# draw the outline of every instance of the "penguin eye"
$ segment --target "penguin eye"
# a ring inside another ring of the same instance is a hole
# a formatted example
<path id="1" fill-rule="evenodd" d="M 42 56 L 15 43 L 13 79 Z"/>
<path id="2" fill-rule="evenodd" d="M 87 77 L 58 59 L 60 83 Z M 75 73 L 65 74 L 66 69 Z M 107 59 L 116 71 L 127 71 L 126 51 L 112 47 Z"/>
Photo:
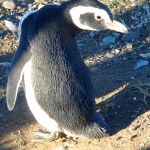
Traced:
<path id="1" fill-rule="evenodd" d="M 98 15 L 94 18 L 99 21 L 100 20 L 103 18 L 99 15 Z"/>

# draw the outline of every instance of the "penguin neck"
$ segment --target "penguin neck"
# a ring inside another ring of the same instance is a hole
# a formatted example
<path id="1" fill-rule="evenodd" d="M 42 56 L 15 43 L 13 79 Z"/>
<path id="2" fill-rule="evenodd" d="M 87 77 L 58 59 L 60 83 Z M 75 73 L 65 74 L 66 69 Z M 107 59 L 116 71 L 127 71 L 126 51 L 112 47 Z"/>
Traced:
<path id="1" fill-rule="evenodd" d="M 76 36 L 78 34 L 84 30 L 78 27 L 74 24 L 72 19 L 70 15 L 70 8 L 69 3 L 72 3 L 69 1 L 67 2 L 62 4 L 61 6 L 61 10 L 62 18 L 65 20 L 66 24 L 66 28 L 68 28 L 68 29 L 72 35 Z"/>
<path id="2" fill-rule="evenodd" d="M 57 26 L 63 30 L 68 30 L 68 31 L 71 35 L 75 37 L 76 36 L 81 32 L 84 30 L 79 28 L 73 23 L 71 16 L 70 15 L 70 8 L 68 7 L 68 3 L 63 3 L 62 5 L 58 6 L 54 6 L 48 5 L 40 9 L 37 14 L 38 14 L 37 18 L 39 18 L 38 24 L 43 27 L 43 24 L 47 25 L 49 23 L 53 23 Z"/>

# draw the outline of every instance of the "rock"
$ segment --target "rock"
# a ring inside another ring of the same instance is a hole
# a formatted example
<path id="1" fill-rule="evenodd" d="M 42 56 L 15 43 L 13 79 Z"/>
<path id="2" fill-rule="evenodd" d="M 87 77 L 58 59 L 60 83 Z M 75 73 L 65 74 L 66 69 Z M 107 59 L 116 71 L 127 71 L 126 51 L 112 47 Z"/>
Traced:
<path id="1" fill-rule="evenodd" d="M 122 34 L 115 32 L 111 34 L 113 35 L 113 36 L 117 38 Z"/>
<path id="2" fill-rule="evenodd" d="M 89 70 L 92 72 L 94 72 L 98 70 L 98 69 L 99 68 L 93 67 Z"/>
<path id="3" fill-rule="evenodd" d="M 7 79 L 8 78 L 8 74 L 5 74 L 3 77 L 3 79 Z"/>
<path id="4" fill-rule="evenodd" d="M 55 149 L 57 150 L 66 150 L 66 147 L 62 146 L 59 147 Z"/>
<path id="5" fill-rule="evenodd" d="M 25 95 L 23 91 L 22 90 L 19 94 L 19 97 L 24 97 Z"/>
<path id="6" fill-rule="evenodd" d="M 28 3 L 23 1 L 21 4 L 23 6 L 29 5 L 28 4 Z"/>
<path id="7" fill-rule="evenodd" d="M 91 37 L 94 37 L 95 35 L 94 31 L 91 31 L 90 34 Z"/>
<path id="8" fill-rule="evenodd" d="M 92 37 L 93 37 L 99 34 L 97 33 L 99 32 L 92 31 L 88 34 Z"/>
<path id="9" fill-rule="evenodd" d="M 73 147 L 74 146 L 78 143 L 77 142 L 72 140 L 68 140 L 65 144 L 65 146 Z"/>
<path id="10" fill-rule="evenodd" d="M 136 126 L 132 126 L 128 129 L 131 131 L 135 130 L 141 126 L 139 125 L 134 125 Z"/>
<path id="11" fill-rule="evenodd" d="M 130 141 L 131 140 L 137 137 L 137 134 L 133 135 L 130 137 Z"/>
<path id="12" fill-rule="evenodd" d="M 115 49 L 115 53 L 118 54 L 120 51 L 121 50 Z"/>
<path id="13" fill-rule="evenodd" d="M 44 0 L 34 0 L 35 2 L 40 3 L 46 4 L 48 3 Z"/>
<path id="14" fill-rule="evenodd" d="M 133 97 L 133 101 L 137 101 L 137 97 Z"/>
<path id="15" fill-rule="evenodd" d="M 4 3 L 3 1 L 3 6 L 4 8 L 13 10 L 16 6 L 14 2 L 12 1 L 5 1 Z"/>
<path id="16" fill-rule="evenodd" d="M 108 53 L 106 54 L 107 58 L 114 58 L 114 55 L 110 53 Z"/>
<path id="17" fill-rule="evenodd" d="M 5 26 L 11 31 L 16 31 L 18 29 L 16 25 L 12 22 L 7 20 L 4 20 Z"/>
<path id="18" fill-rule="evenodd" d="M 141 60 L 139 61 L 135 64 L 134 69 L 136 69 L 140 67 L 145 66 L 149 64 L 149 61 L 145 60 Z"/>
<path id="19" fill-rule="evenodd" d="M 109 47 L 109 43 L 100 43 L 100 46 L 105 47 Z"/>
<path id="20" fill-rule="evenodd" d="M 139 39 L 141 34 L 140 33 L 139 31 L 134 31 L 136 32 L 130 32 L 126 34 L 125 33 L 122 37 L 122 40 L 126 42 L 132 41 L 134 39 Z"/>
<path id="21" fill-rule="evenodd" d="M 116 137 L 116 140 L 118 140 L 122 138 L 123 137 L 120 136 Z"/>
<path id="22" fill-rule="evenodd" d="M 115 37 L 107 36 L 109 37 L 104 37 L 103 40 L 104 43 L 115 43 L 116 42 L 116 38 Z"/>
<path id="23" fill-rule="evenodd" d="M 79 49 L 84 47 L 86 45 L 82 43 L 77 43 L 77 45 Z"/>
<path id="24" fill-rule="evenodd" d="M 150 37 L 147 37 L 146 40 L 146 42 L 150 43 Z"/>
<path id="25" fill-rule="evenodd" d="M 24 2 L 33 3 L 33 0 L 18 0 Z"/>
<path id="26" fill-rule="evenodd" d="M 0 35 L 4 34 L 3 33 L 3 29 L 1 32 L 0 30 Z"/>
<path id="27" fill-rule="evenodd" d="M 132 50 L 133 46 L 133 44 L 131 43 L 127 43 L 126 47 L 128 50 Z"/>
<path id="28" fill-rule="evenodd" d="M 5 122 L 7 122 L 7 118 L 6 115 L 5 115 L 2 113 L 0 113 L 0 121 Z"/>
<path id="29" fill-rule="evenodd" d="M 150 53 L 141 54 L 143 53 L 139 54 L 142 58 L 150 58 Z"/>

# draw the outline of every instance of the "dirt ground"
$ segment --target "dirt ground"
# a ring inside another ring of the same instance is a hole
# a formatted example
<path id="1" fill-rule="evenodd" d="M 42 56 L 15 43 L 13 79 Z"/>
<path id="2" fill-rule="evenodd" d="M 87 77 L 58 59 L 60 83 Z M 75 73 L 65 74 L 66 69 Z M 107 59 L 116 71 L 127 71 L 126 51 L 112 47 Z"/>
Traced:
<path id="1" fill-rule="evenodd" d="M 89 68 L 91 73 L 94 86 L 94 92 L 97 105 L 97 111 L 104 116 L 107 123 L 111 129 L 111 135 L 108 137 L 96 140 L 97 139 L 83 139 L 79 138 L 75 140 L 77 144 L 71 147 L 67 145 L 66 150 L 150 150 L 150 76 L 150 64 L 134 70 L 134 66 L 138 61 L 144 59 L 138 54 L 150 52 L 150 30 L 144 26 L 143 26 L 137 30 L 141 34 L 140 38 L 131 40 L 129 43 L 122 41 L 122 35 L 121 33 L 114 44 L 104 45 L 101 44 L 103 38 L 114 33 L 114 31 L 106 31 L 98 32 L 95 36 L 91 36 L 89 31 L 85 31 L 77 37 L 77 41 L 82 58 Z M 6 118 L 0 120 L 0 150 L 54 150 L 59 147 L 65 145 L 65 142 L 69 140 L 64 137 L 52 142 L 35 143 L 31 141 L 35 136 L 34 130 L 43 129 L 34 118 L 28 107 L 22 90 L 20 90 L 14 111 L 9 112 L 7 109 L 5 99 L 7 78 L 9 71 L 9 67 L 0 66 L 0 118 L 5 116 Z M 17 31 L 13 32 L 7 29 L 4 24 L 4 20 L 11 19 L 9 20 L 19 21 L 14 19 L 14 14 L 18 13 L 18 17 L 23 12 L 27 10 L 26 6 L 22 6 L 14 11 L 11 16 L 11 11 L 7 10 L 0 6 L 0 10 L 1 14 L 5 14 L 0 21 L 0 62 L 11 62 L 13 55 L 15 52 L 18 44 L 17 37 Z M 143 60 L 149 61 L 150 57 Z M 150 22 L 148 24 L 150 27 Z"/>

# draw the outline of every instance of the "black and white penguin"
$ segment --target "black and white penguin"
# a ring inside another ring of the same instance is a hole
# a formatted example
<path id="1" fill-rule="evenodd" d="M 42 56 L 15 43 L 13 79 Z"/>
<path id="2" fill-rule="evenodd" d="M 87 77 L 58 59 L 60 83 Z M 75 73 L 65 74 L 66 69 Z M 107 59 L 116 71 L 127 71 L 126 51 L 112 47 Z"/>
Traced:
<path id="1" fill-rule="evenodd" d="M 12 110 L 14 107 L 19 86 L 22 79 L 24 80 L 24 88 L 28 105 L 37 121 L 51 132 L 50 140 L 53 140 L 57 133 L 63 132 L 68 136 L 90 138 L 100 138 L 108 135 L 110 131 L 102 116 L 96 112 L 93 91 L 93 87 L 89 71 L 80 56 L 80 54 L 76 43 L 75 36 L 83 30 L 94 30 L 98 31 L 108 29 L 116 30 L 123 33 L 127 32 L 127 28 L 119 22 L 113 20 L 113 16 L 107 6 L 95 0 L 71 0 L 59 5 L 47 5 L 38 10 L 31 11 L 24 16 L 20 23 L 19 46 L 17 51 L 13 59 L 8 79 L 6 97 L 8 109 Z"/>

